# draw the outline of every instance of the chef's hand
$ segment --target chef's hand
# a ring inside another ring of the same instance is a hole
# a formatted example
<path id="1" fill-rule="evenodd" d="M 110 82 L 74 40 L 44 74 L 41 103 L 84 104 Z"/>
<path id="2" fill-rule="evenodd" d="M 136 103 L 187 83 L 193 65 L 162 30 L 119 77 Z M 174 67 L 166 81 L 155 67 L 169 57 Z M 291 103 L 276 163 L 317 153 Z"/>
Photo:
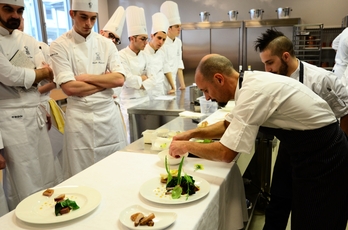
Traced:
<path id="1" fill-rule="evenodd" d="M 183 85 L 178 89 L 183 90 L 187 89 L 186 88 L 186 87 L 187 86 Z"/>
<path id="2" fill-rule="evenodd" d="M 144 81 L 148 79 L 149 78 L 145 75 L 142 75 L 141 77 L 143 82 Z"/>
<path id="3" fill-rule="evenodd" d="M 186 145 L 189 141 L 175 141 L 173 140 L 169 148 L 169 154 L 173 157 L 178 158 L 182 155 L 186 154 L 188 152 L 185 147 Z"/>
<path id="4" fill-rule="evenodd" d="M 175 94 L 175 89 L 172 89 L 168 91 L 168 95 Z"/>
<path id="5" fill-rule="evenodd" d="M 75 76 L 76 81 L 86 82 L 89 77 L 89 74 L 80 74 L 82 75 Z"/>
<path id="6" fill-rule="evenodd" d="M 46 121 L 48 132 L 51 128 L 52 124 L 51 115 L 48 113 L 46 113 L 47 123 Z"/>
<path id="7" fill-rule="evenodd" d="M 0 170 L 4 169 L 6 166 L 6 161 L 4 157 L 0 154 Z"/>

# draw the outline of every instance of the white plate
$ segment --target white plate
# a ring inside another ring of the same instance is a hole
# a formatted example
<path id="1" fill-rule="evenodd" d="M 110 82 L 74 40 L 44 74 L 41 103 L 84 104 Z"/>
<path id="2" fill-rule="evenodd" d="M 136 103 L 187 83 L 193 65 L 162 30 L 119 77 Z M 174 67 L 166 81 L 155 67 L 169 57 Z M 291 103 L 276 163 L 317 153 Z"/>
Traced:
<path id="1" fill-rule="evenodd" d="M 144 208 L 138 205 L 134 205 L 127 208 L 121 212 L 120 216 L 120 220 L 122 224 L 131 229 L 139 230 L 146 229 L 156 230 L 163 229 L 167 227 L 173 223 L 176 219 L 177 218 L 177 214 L 173 212 L 164 212 L 152 211 Z M 131 215 L 136 214 L 135 213 L 139 212 L 143 213 L 145 217 L 151 213 L 154 213 L 155 217 L 153 220 L 154 222 L 154 226 L 150 227 L 151 226 L 140 226 L 140 225 L 136 227 L 134 226 L 134 222 L 130 219 Z"/>
<path id="2" fill-rule="evenodd" d="M 99 204 L 101 200 L 101 196 L 99 192 L 93 188 L 82 186 L 69 186 L 65 187 L 60 187 L 54 188 L 54 194 L 50 197 L 42 195 L 44 190 L 31 195 L 19 203 L 15 210 L 16 216 L 21 220 L 29 223 L 42 224 L 57 223 L 66 221 L 74 219 L 82 216 L 90 212 L 96 208 Z M 75 201 L 80 208 L 76 210 L 73 210 L 66 214 L 58 216 L 55 215 L 55 203 L 54 198 L 61 194 L 65 194 L 65 197 L 71 200 Z"/>
<path id="3" fill-rule="evenodd" d="M 172 199 L 171 195 L 165 195 L 166 189 L 166 184 L 160 182 L 160 177 L 157 177 L 149 180 L 142 185 L 140 189 L 140 193 L 144 198 L 148 200 L 156 203 L 167 204 L 179 204 L 191 202 L 195 201 L 202 198 L 207 195 L 210 191 L 210 185 L 207 181 L 202 178 L 195 176 L 193 178 L 195 181 L 195 185 L 199 187 L 201 189 L 194 194 L 189 196 L 187 200 L 186 199 L 186 195 L 182 195 L 179 199 Z"/>
<path id="4" fill-rule="evenodd" d="M 188 156 L 188 152 L 180 157 L 179 158 L 175 158 L 169 155 L 169 149 L 165 149 L 167 150 L 164 150 L 158 153 L 158 156 L 163 164 L 163 167 L 165 167 L 165 156 L 167 156 L 167 161 L 169 165 L 176 165 L 180 164 L 181 161 L 183 156 L 187 157 Z"/>

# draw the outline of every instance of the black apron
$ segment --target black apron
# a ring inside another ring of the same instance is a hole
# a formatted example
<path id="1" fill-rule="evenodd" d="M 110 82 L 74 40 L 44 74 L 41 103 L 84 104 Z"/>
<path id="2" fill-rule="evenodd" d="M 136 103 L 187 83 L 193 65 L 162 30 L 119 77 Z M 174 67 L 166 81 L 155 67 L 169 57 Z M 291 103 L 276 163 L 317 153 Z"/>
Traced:
<path id="1" fill-rule="evenodd" d="M 337 122 L 318 129 L 302 131 L 296 130 L 287 130 L 264 127 L 260 127 L 260 131 L 266 134 L 274 135 L 280 140 L 290 159 L 292 170 L 292 216 L 291 225 L 292 229 L 303 229 L 328 230 L 326 229 L 344 230 L 347 224 L 348 208 L 348 143 L 344 133 Z M 239 82 L 242 86 L 242 77 Z"/>

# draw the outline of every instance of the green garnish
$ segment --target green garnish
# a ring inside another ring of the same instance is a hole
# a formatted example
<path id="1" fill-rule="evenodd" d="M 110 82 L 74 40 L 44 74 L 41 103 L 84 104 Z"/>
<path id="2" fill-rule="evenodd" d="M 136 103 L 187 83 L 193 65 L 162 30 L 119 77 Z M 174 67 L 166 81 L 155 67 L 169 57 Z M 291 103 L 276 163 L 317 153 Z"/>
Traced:
<path id="1" fill-rule="evenodd" d="M 195 168 L 194 171 L 201 170 L 205 169 L 203 168 L 205 167 L 201 164 L 195 164 L 194 167 Z"/>
<path id="2" fill-rule="evenodd" d="M 165 156 L 165 167 L 168 175 L 167 182 L 167 186 L 169 184 L 172 179 L 172 176 L 168 167 L 167 158 L 167 156 Z"/>
<path id="3" fill-rule="evenodd" d="M 189 183 L 189 185 L 192 184 L 193 184 L 193 182 L 190 176 L 189 176 L 185 173 L 184 177 L 188 185 Z M 187 192 L 186 199 L 187 201 L 190 194 L 190 186 L 187 186 Z"/>
<path id="4" fill-rule="evenodd" d="M 69 209 L 75 210 L 81 208 L 75 203 L 77 202 L 67 199 L 66 200 L 59 202 L 56 203 L 55 208 L 55 215 L 57 216 L 59 215 L 62 208 L 69 207 Z"/>
<path id="5" fill-rule="evenodd" d="M 181 173 L 183 162 L 185 157 L 183 157 L 180 163 L 178 171 L 178 177 L 177 175 L 178 181 L 177 179 L 177 184 L 172 191 L 172 198 L 174 199 L 178 199 L 180 198 L 182 193 L 181 180 Z"/>

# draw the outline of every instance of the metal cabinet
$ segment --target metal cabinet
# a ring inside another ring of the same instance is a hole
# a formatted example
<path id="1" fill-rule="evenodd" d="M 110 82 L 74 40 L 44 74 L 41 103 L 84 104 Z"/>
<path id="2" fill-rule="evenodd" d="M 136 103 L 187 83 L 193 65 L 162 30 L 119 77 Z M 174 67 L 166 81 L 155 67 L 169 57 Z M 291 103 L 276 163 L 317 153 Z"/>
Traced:
<path id="1" fill-rule="evenodd" d="M 322 36 L 322 42 L 321 47 L 322 45 L 321 60 L 321 64 L 320 66 L 328 70 L 332 70 L 335 63 L 335 58 L 336 52 L 332 47 L 332 43 L 335 38 L 344 30 L 344 27 L 331 27 L 325 28 L 324 26 Z"/>

